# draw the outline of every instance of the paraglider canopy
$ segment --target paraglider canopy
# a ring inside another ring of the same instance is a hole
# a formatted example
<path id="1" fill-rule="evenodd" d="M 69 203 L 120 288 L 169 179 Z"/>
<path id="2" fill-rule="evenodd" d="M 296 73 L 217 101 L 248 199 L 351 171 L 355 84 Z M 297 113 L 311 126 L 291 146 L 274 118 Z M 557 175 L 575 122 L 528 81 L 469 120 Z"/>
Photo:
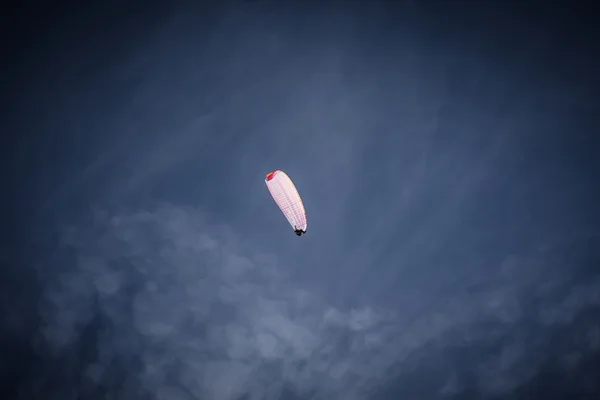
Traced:
<path id="1" fill-rule="evenodd" d="M 293 228 L 296 235 L 300 236 L 306 233 L 307 223 L 305 208 L 296 187 L 286 173 L 280 170 L 276 170 L 266 174 L 265 182 L 270 193 L 289 223 Z"/>

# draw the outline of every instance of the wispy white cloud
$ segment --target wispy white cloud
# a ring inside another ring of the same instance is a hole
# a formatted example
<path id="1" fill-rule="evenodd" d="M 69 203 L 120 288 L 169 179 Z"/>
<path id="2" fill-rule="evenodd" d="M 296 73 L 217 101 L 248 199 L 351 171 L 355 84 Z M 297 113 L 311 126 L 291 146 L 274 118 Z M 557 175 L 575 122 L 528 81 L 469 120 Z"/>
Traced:
<path id="1" fill-rule="evenodd" d="M 66 349 L 76 340 L 81 328 L 98 312 L 109 318 L 113 337 L 99 340 L 98 347 L 108 354 L 105 360 L 91 360 L 86 373 L 94 382 L 100 380 L 113 351 L 115 338 L 125 343 L 136 343 L 144 366 L 139 377 L 157 396 L 195 396 L 212 399 L 234 399 L 245 393 L 258 398 L 276 398 L 284 387 L 294 387 L 300 394 L 315 390 L 358 395 L 368 379 L 377 376 L 392 360 L 381 359 L 381 352 L 389 339 L 381 336 L 377 328 L 381 322 L 390 322 L 390 317 L 369 307 L 346 310 L 337 309 L 327 304 L 315 294 L 291 282 L 285 268 L 286 261 L 277 262 L 277 254 L 261 255 L 243 250 L 231 232 L 210 224 L 197 209 L 164 206 L 152 212 L 139 212 L 129 215 L 98 215 L 94 227 L 82 227 L 69 230 L 64 242 L 76 253 L 76 268 L 60 274 L 46 292 L 42 309 L 46 320 L 45 340 L 57 350 Z M 177 369 L 176 384 L 185 389 L 174 389 L 166 379 Z"/>
<path id="2" fill-rule="evenodd" d="M 324 298 L 291 280 L 285 265 L 293 262 L 276 253 L 260 254 L 240 242 L 233 231 L 210 221 L 196 208 L 164 205 L 153 210 L 119 214 L 97 213 L 94 224 L 65 230 L 64 244 L 74 253 L 76 267 L 57 274 L 52 285 L 47 287 L 41 310 L 45 319 L 44 339 L 58 352 L 68 349 L 80 338 L 81 330 L 98 312 L 106 318 L 111 333 L 97 339 L 98 357 L 86 361 L 85 374 L 92 382 L 101 382 L 112 361 L 124 352 L 140 358 L 142 367 L 135 373 L 144 388 L 158 398 L 177 398 L 236 399 L 243 395 L 253 398 L 278 398 L 285 389 L 324 398 L 331 396 L 359 399 L 391 377 L 390 371 L 397 371 L 396 378 L 415 368 L 415 355 L 446 337 L 459 337 L 462 342 L 471 344 L 511 337 L 497 353 L 491 354 L 475 367 L 482 391 L 499 394 L 505 393 L 532 376 L 536 362 L 527 351 L 532 338 L 515 327 L 523 320 L 522 298 L 524 291 L 556 281 L 559 276 L 549 275 L 546 281 L 536 274 L 548 269 L 530 257 L 510 257 L 502 266 L 495 289 L 477 293 L 459 293 L 430 309 L 416 303 L 386 310 L 366 305 L 352 309 L 342 309 L 328 304 Z M 535 314 L 543 325 L 567 323 L 585 306 L 598 305 L 600 282 L 590 282 Z M 458 390 L 457 382 L 449 375 L 440 388 L 440 395 L 449 395 Z M 484 318 L 495 322 L 496 330 L 477 328 L 477 322 Z M 597 327 L 589 333 L 589 348 L 595 344 Z"/>

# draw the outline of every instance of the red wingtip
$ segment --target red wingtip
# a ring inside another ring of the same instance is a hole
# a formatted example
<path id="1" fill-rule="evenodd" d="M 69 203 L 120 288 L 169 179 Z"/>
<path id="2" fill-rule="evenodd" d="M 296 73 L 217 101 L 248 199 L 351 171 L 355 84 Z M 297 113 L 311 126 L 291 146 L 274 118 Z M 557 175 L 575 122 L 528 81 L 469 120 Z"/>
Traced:
<path id="1" fill-rule="evenodd" d="M 269 181 L 274 177 L 277 171 L 275 171 L 268 173 L 266 176 L 266 180 Z"/>

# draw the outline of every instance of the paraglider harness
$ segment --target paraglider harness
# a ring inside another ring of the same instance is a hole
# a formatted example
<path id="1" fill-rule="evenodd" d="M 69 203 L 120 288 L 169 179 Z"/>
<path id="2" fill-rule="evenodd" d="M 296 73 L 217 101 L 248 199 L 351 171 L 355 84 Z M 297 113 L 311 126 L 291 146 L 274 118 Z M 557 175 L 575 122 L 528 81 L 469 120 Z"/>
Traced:
<path id="1" fill-rule="evenodd" d="M 297 236 L 302 236 L 300 235 L 305 234 L 305 231 L 297 228 L 298 227 L 294 226 L 294 232 L 295 232 Z"/>

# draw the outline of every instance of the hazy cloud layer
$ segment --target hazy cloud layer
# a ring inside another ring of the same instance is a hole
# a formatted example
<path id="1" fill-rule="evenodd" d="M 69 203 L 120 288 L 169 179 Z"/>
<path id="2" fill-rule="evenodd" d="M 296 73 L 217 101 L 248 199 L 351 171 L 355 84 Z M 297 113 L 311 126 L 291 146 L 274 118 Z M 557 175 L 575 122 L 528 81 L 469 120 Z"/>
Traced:
<path id="1" fill-rule="evenodd" d="M 141 371 L 135 371 L 145 388 L 160 398 L 180 393 L 178 398 L 234 399 L 246 394 L 253 398 L 278 398 L 284 388 L 306 394 L 316 391 L 322 396 L 329 394 L 356 396 L 369 379 L 380 375 L 394 356 L 381 350 L 392 342 L 397 327 L 384 325 L 393 321 L 390 314 L 365 306 L 359 309 L 341 310 L 329 306 L 315 295 L 294 284 L 288 278 L 285 265 L 294 262 L 273 254 L 255 254 L 251 250 L 242 248 L 232 232 L 209 223 L 197 209 L 163 206 L 151 212 L 138 212 L 131 215 L 97 215 L 94 226 L 68 230 L 64 244 L 75 251 L 76 269 L 60 274 L 49 288 L 42 308 L 47 326 L 43 330 L 44 339 L 58 352 L 72 345 L 97 312 L 106 320 L 97 343 L 97 358 L 86 365 L 92 380 L 102 381 L 103 371 L 114 359 L 129 353 L 141 360 Z"/>
<path id="2" fill-rule="evenodd" d="M 76 267 L 55 275 L 45 292 L 41 309 L 45 323 L 42 338 L 59 354 L 74 347 L 93 319 L 101 318 L 92 354 L 77 357 L 85 379 L 102 386 L 115 360 L 132 359 L 127 375 L 154 399 L 218 399 L 257 398 L 276 399 L 293 393 L 310 398 L 365 398 L 367 394 L 421 367 L 423 357 L 434 357 L 446 345 L 475 346 L 498 342 L 497 349 L 469 367 L 484 394 L 499 395 L 508 393 L 533 376 L 545 357 L 542 352 L 548 333 L 540 337 L 535 333 L 569 323 L 586 307 L 600 306 L 600 280 L 596 279 L 574 287 L 565 287 L 564 273 L 552 268 L 554 261 L 540 253 L 506 259 L 490 287 L 484 291 L 458 292 L 446 299 L 434 292 L 424 295 L 429 299 L 445 299 L 445 303 L 424 308 L 425 297 L 414 294 L 397 310 L 374 309 L 368 304 L 352 309 L 338 309 L 289 279 L 287 266 L 296 262 L 273 252 L 263 255 L 241 245 L 233 231 L 212 221 L 196 208 L 164 205 L 151 210 L 125 214 L 96 213 L 93 225 L 67 229 L 63 243 L 72 253 Z M 576 367 L 583 351 L 598 351 L 598 322 L 582 332 L 583 348 L 563 355 L 570 368 Z M 459 390 L 455 371 L 436 390 L 440 396 L 456 394 Z M 118 399 L 137 396 L 131 388 L 114 391 Z M 533 300 L 539 303 L 537 310 L 526 309 Z M 521 323 L 529 321 L 532 326 L 523 330 Z"/>

